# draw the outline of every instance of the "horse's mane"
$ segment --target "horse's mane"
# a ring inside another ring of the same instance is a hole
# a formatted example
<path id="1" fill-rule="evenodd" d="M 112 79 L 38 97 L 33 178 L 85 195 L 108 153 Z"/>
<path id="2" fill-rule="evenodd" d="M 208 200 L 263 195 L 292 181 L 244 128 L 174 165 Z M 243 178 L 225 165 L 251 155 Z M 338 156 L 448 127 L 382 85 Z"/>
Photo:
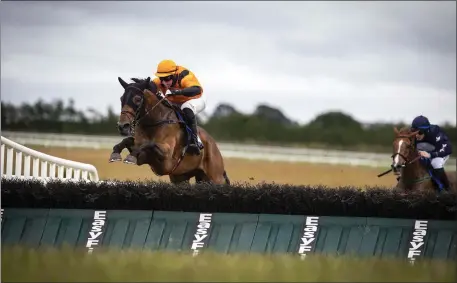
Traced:
<path id="1" fill-rule="evenodd" d="M 398 130 L 396 127 L 394 127 L 394 131 L 397 138 L 411 138 L 415 136 L 416 132 L 412 131 L 410 127 L 403 127 Z"/>
<path id="2" fill-rule="evenodd" d="M 136 77 L 130 79 L 134 82 L 134 85 L 139 86 L 145 86 L 146 83 L 147 85 L 146 89 L 150 91 L 152 91 L 152 85 L 153 83 L 151 79 L 150 81 L 150 77 L 146 78 L 140 78 Z M 172 105 L 166 100 L 164 100 L 164 105 L 172 109 L 174 109 L 173 105 Z M 151 96 L 154 97 L 157 99 L 159 98 L 156 96 Z M 147 103 L 149 101 L 148 99 Z"/>
<path id="3" fill-rule="evenodd" d="M 134 82 L 133 84 L 137 87 L 144 88 L 149 90 L 152 91 L 153 87 L 153 83 L 150 77 L 144 78 L 134 78 L 136 77 L 130 79 Z"/>

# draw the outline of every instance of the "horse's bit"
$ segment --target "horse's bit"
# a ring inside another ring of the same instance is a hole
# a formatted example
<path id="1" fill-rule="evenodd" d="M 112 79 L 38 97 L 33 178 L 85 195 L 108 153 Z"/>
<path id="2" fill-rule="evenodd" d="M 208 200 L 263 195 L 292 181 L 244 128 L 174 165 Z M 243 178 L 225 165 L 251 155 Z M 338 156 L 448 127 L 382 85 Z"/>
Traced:
<path id="1" fill-rule="evenodd" d="M 419 159 L 421 158 L 421 157 L 420 153 L 417 157 L 414 158 L 410 161 L 407 160 L 409 159 L 402 154 L 398 152 L 399 153 L 396 153 L 392 154 L 391 158 L 393 159 L 398 155 L 404 159 L 405 160 L 405 164 L 401 165 L 400 167 L 404 168 L 409 165 L 415 162 Z M 381 177 L 393 171 L 393 168 L 391 168 L 386 171 L 376 176 Z M 411 144 L 407 147 L 411 147 L 413 145 Z"/>

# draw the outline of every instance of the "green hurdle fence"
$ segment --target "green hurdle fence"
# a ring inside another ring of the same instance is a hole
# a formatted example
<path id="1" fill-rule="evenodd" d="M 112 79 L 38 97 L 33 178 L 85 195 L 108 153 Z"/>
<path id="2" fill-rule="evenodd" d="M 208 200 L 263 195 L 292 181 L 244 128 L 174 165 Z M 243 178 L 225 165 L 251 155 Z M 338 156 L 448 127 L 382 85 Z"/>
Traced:
<path id="1" fill-rule="evenodd" d="M 19 209 L 7 208 L 2 210 L 2 245 L 20 245 L 36 247 L 47 246 L 59 247 L 63 244 L 87 249 L 88 253 L 96 252 L 98 247 L 115 247 L 125 249 L 134 248 L 138 249 L 188 251 L 196 255 L 208 249 L 224 253 L 246 252 L 265 253 L 292 253 L 303 258 L 312 253 L 329 254 L 355 254 L 361 256 L 400 257 L 412 262 L 421 257 L 457 260 L 457 222 L 447 221 L 411 219 L 348 217 L 337 217 L 306 215 L 283 215 L 263 214 L 170 212 L 165 211 L 49 209 Z"/>

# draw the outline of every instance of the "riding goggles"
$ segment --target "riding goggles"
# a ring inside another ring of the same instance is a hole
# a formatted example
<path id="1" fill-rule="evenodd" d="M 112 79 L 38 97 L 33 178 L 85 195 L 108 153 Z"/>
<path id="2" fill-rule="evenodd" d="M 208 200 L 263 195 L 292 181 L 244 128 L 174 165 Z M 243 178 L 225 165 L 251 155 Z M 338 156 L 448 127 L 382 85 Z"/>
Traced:
<path id="1" fill-rule="evenodd" d="M 163 81 L 168 81 L 173 79 L 173 75 L 171 75 L 164 77 L 160 77 L 160 80 Z"/>
<path id="2" fill-rule="evenodd" d="M 425 132 L 428 127 L 426 128 L 411 128 L 411 131 L 416 132 L 414 131 L 418 131 L 418 134 L 422 135 L 426 133 Z"/>

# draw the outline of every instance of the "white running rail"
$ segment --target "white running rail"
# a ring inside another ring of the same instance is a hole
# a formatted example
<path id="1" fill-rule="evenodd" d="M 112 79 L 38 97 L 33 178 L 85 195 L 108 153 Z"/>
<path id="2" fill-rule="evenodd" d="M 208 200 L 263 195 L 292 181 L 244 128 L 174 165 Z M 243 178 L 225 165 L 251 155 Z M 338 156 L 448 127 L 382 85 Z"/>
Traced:
<path id="1" fill-rule="evenodd" d="M 77 162 L 56 157 L 39 152 L 26 147 L 1 136 L 1 170 L 2 178 L 11 178 L 40 179 L 47 180 L 51 179 L 72 180 L 85 180 L 98 182 L 99 178 L 97 170 L 93 165 Z"/>
<path id="2" fill-rule="evenodd" d="M 306 148 L 299 148 L 272 146 L 249 145 L 218 142 L 218 146 L 221 151 L 224 158 L 238 158 L 256 160 L 294 162 L 302 162 L 332 164 L 342 164 L 354 166 L 368 166 L 384 168 L 389 168 L 392 160 L 389 153 L 377 153 L 314 149 Z M 117 136 L 96 136 L 92 135 L 60 134 L 21 132 L 2 131 L 3 135 L 20 143 L 30 145 L 35 145 L 49 147 L 53 146 L 71 148 L 112 149 L 113 146 L 121 141 L 123 137 Z M 456 158 L 453 154 L 446 164 L 446 169 L 455 171 L 456 165 Z"/>

